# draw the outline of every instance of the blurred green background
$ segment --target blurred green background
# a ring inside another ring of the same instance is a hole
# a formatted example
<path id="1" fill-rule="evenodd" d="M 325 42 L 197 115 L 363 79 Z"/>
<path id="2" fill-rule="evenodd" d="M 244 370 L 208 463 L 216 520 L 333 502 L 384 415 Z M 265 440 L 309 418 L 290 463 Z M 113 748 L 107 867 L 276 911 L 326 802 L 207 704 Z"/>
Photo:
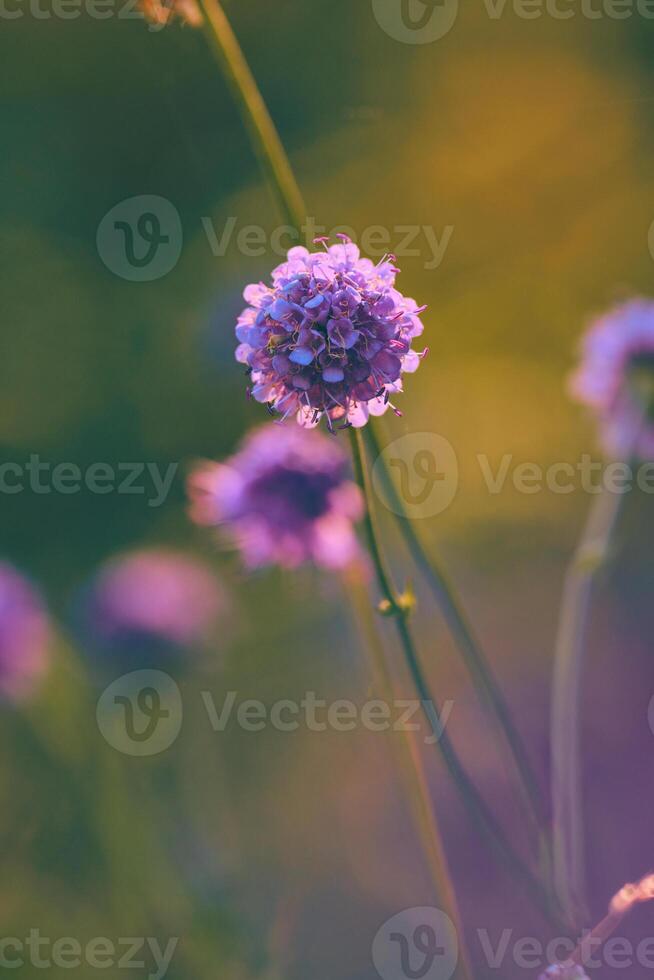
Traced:
<path id="1" fill-rule="evenodd" d="M 0 31 L 2 134 L 0 224 L 0 462 L 25 462 L 33 452 L 48 462 L 180 464 L 172 494 L 158 509 L 136 494 L 2 494 L 2 554 L 39 580 L 62 627 L 50 680 L 28 712 L 3 712 L 2 935 L 99 936 L 180 936 L 169 978 L 311 977 L 334 980 L 374 977 L 369 944 L 383 919 L 404 907 L 430 903 L 430 892 L 382 735 L 211 731 L 199 693 L 203 688 L 271 701 L 313 690 L 325 697 L 365 698 L 369 681 L 338 584 L 309 571 L 247 577 L 185 520 L 183 475 L 193 458 L 225 456 L 266 412 L 245 400 L 243 371 L 233 362 L 233 328 L 243 286 L 266 276 L 277 255 L 249 257 L 231 243 L 224 256 L 212 255 L 206 224 L 220 235 L 229 217 L 273 231 L 279 221 L 230 98 L 201 33 L 178 25 L 153 33 L 140 19 L 36 18 L 27 6 Z M 653 218 L 654 22 L 642 19 L 521 19 L 509 8 L 495 21 L 481 2 L 466 4 L 450 34 L 427 46 L 400 44 L 380 29 L 368 0 L 244 1 L 225 5 L 288 148 L 312 216 L 327 228 L 418 225 L 453 230 L 441 265 L 426 270 L 431 252 L 400 258 L 402 290 L 428 305 L 425 340 L 432 352 L 401 398 L 404 419 L 385 420 L 387 438 L 428 430 L 449 439 L 460 462 L 460 487 L 451 508 L 421 528 L 450 569 L 505 686 L 546 786 L 548 686 L 561 578 L 589 501 L 585 495 L 487 493 L 476 456 L 548 464 L 596 451 L 592 425 L 564 392 L 578 337 L 590 315 L 629 293 L 651 293 L 653 262 L 647 239 Z M 151 760 L 122 758 L 103 742 L 95 724 L 95 694 L 67 628 L 71 598 L 99 563 L 122 549 L 163 543 L 194 551 L 213 564 L 232 598 L 213 656 L 179 672 L 185 707 L 184 731 L 172 750 Z M 652 678 L 651 500 L 629 498 L 614 565 L 599 593 L 585 716 L 594 912 L 599 916 L 613 889 L 650 868 L 653 739 L 646 720 Z M 428 764 L 469 928 L 516 928 L 547 937 L 546 927 L 486 856 L 433 757 Z M 183 248 L 173 271 L 153 282 L 130 282 L 111 272 L 98 255 L 95 236 L 103 216 L 119 202 L 145 193 L 170 200 L 182 218 Z M 511 795 L 470 687 L 430 599 L 418 581 L 420 633 L 439 697 L 455 699 L 452 734 L 500 813 L 512 814 Z M 396 546 L 398 573 L 410 572 Z"/>

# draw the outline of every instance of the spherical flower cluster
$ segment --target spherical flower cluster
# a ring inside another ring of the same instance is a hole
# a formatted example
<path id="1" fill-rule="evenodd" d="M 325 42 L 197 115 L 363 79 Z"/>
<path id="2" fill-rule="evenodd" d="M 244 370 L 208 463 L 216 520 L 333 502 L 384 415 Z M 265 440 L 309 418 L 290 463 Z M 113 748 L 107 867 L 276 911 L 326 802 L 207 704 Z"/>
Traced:
<path id="1" fill-rule="evenodd" d="M 154 549 L 133 552 L 110 561 L 101 569 L 83 596 L 81 618 L 85 636 L 92 647 L 103 654 L 110 654 L 135 668 L 161 656 L 179 653 L 206 643 L 225 606 L 223 593 L 213 574 L 204 565 L 193 558 L 166 549 Z"/>
<path id="2" fill-rule="evenodd" d="M 47 665 L 50 634 L 49 620 L 41 599 L 31 584 L 11 566 L 4 562 L 0 562 L 0 697 L 10 700 L 20 700 L 29 695 L 45 671 Z"/>
<path id="3" fill-rule="evenodd" d="M 642 459 L 654 459 L 654 300 L 636 299 L 616 308 L 592 324 L 583 341 L 581 363 L 571 380 L 571 391 L 574 396 L 593 410 L 599 420 L 602 445 L 609 454 L 623 458 L 634 455 Z"/>
<path id="4" fill-rule="evenodd" d="M 359 249 L 344 235 L 342 243 L 327 247 L 326 240 L 320 239 L 326 250 L 311 253 L 304 247 L 291 248 L 286 261 L 272 272 L 272 287 L 262 283 L 248 286 L 243 294 L 248 305 L 239 318 L 236 333 L 238 339 L 237 360 L 246 365 L 252 380 L 251 395 L 286 417 L 295 413 L 301 425 L 312 428 L 324 414 L 331 429 L 334 424 L 364 426 L 370 415 L 381 415 L 389 408 L 391 395 L 402 390 L 401 374 L 415 372 L 423 355 L 412 350 L 412 343 L 424 330 L 419 315 L 425 310 L 393 287 L 397 271 L 390 255 L 375 266 L 371 260 L 360 257 Z"/>
<path id="5" fill-rule="evenodd" d="M 249 567 L 271 564 L 293 567 L 308 561 L 330 568 L 342 568 L 359 556 L 359 547 L 352 522 L 361 516 L 363 507 L 360 490 L 347 476 L 347 458 L 335 439 L 316 432 L 308 432 L 298 427 L 269 424 L 249 435 L 238 453 L 224 464 L 202 463 L 189 479 L 190 515 L 196 523 L 208 526 L 224 524 Z"/>

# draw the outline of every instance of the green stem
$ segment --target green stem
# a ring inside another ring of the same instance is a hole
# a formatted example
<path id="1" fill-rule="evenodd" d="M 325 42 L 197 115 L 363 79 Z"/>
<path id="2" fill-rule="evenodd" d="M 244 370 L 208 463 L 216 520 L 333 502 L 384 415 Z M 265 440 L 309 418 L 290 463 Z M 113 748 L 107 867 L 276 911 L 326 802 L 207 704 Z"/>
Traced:
<path id="1" fill-rule="evenodd" d="M 548 824 L 546 805 L 533 771 L 523 742 L 515 726 L 510 711 L 495 677 L 445 571 L 432 557 L 428 556 L 386 467 L 374 424 L 370 423 L 366 426 L 366 434 L 372 455 L 382 467 L 385 486 L 392 503 L 399 530 L 413 559 L 425 578 L 458 647 L 482 701 L 490 712 L 510 752 L 526 804 L 526 810 L 549 864 L 551 860 L 548 836 L 545 829 Z"/>
<path id="2" fill-rule="evenodd" d="M 251 139 L 253 147 L 282 212 L 291 224 L 299 229 L 306 215 L 304 202 L 279 136 L 238 42 L 219 0 L 199 0 L 204 16 L 204 28 L 211 48 L 233 92 Z M 439 744 L 448 767 L 464 795 L 470 802 L 472 812 L 479 817 L 480 823 L 514 871 L 523 880 L 543 907 L 549 905 L 539 884 L 505 842 L 501 831 L 462 768 L 447 738 L 441 738 Z M 379 546 L 372 513 L 369 507 L 366 522 L 368 538 L 379 584 L 395 622 L 412 674 L 428 694 L 414 650 L 402 598 L 396 595 Z M 358 434 L 352 441 L 355 466 L 359 471 L 361 485 L 365 487 L 366 477 Z"/>
<path id="3" fill-rule="evenodd" d="M 304 201 L 279 135 L 235 34 L 219 0 L 199 0 L 204 17 L 204 29 L 210 46 L 231 89 L 246 127 L 255 153 L 283 216 L 296 230 L 300 230 L 306 218 L 306 210 Z"/>
<path id="4" fill-rule="evenodd" d="M 366 508 L 363 524 L 385 610 L 393 618 L 408 668 L 424 708 L 434 702 L 421 667 L 408 619 L 409 611 L 403 597 L 396 592 L 382 552 L 374 514 L 373 498 L 369 475 L 364 459 L 363 438 L 358 430 L 350 429 L 351 445 L 355 477 L 364 495 Z M 476 825 L 514 876 L 520 881 L 552 925 L 560 929 L 562 924 L 547 892 L 506 840 L 503 830 L 466 771 L 447 733 L 443 731 L 436 743 L 446 767 Z"/>
<path id="5" fill-rule="evenodd" d="M 583 809 L 582 802 L 580 710 L 585 645 L 593 586 L 596 575 L 606 561 L 624 497 L 604 489 L 594 500 L 577 549 L 566 573 L 555 652 L 551 717 L 552 791 L 554 814 L 554 881 L 557 895 L 570 921 L 577 926 L 583 925 L 587 912 L 585 893 L 585 857 Z"/>
<path id="6" fill-rule="evenodd" d="M 209 42 L 234 93 L 264 173 L 274 191 L 277 202 L 287 220 L 299 230 L 306 216 L 306 208 L 281 141 L 235 35 L 218 0 L 199 0 L 205 19 L 205 29 Z M 463 936 L 458 910 L 420 758 L 409 742 L 408 753 L 403 757 L 401 768 L 416 820 L 421 832 L 429 865 L 440 901 L 450 914 L 459 935 Z M 383 660 L 383 656 L 369 610 L 359 619 L 368 635 L 379 681 L 384 689 L 390 690 L 390 681 Z M 463 954 L 456 975 L 464 980 L 472 976 Z M 375 542 L 374 559 L 381 573 L 384 558 L 376 547 L 375 534 L 370 539 Z"/>
<path id="7" fill-rule="evenodd" d="M 393 739 L 393 749 L 415 825 L 422 843 L 427 865 L 431 875 L 437 903 L 452 918 L 458 937 L 464 937 L 463 926 L 434 809 L 421 755 L 416 739 L 416 734 L 405 729 L 399 740 Z M 388 705 L 394 702 L 393 682 L 386 660 L 385 652 L 363 580 L 359 570 L 355 569 L 346 576 L 346 592 L 353 608 L 355 623 L 361 634 L 364 649 L 368 655 L 376 689 Z M 460 971 L 456 974 L 462 978 L 472 977 L 465 950 L 465 945 L 462 941 Z"/>

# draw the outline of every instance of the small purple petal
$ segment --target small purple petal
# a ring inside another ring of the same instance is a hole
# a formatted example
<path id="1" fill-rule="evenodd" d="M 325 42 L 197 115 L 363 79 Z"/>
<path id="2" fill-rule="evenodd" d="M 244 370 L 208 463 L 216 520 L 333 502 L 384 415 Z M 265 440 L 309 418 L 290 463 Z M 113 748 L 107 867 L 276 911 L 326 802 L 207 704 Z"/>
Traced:
<path id="1" fill-rule="evenodd" d="M 343 369 L 337 366 L 331 366 L 322 370 L 322 375 L 324 382 L 333 383 L 342 381 L 344 377 L 344 373 Z"/>
<path id="2" fill-rule="evenodd" d="M 289 360 L 294 363 L 304 366 L 309 365 L 314 359 L 314 353 L 312 349 L 308 347 L 299 347 L 294 349 L 289 356 Z"/>

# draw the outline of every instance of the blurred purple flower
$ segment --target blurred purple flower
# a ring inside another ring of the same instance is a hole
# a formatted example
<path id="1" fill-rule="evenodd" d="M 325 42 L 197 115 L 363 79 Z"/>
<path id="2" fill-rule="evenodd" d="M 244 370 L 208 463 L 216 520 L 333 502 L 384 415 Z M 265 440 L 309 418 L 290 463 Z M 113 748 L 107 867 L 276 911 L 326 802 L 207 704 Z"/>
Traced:
<path id="1" fill-rule="evenodd" d="M 360 551 L 352 522 L 362 515 L 362 499 L 358 487 L 347 478 L 347 457 L 336 441 L 321 434 L 297 428 L 271 424 L 258 429 L 247 437 L 239 452 L 224 464 L 202 463 L 189 478 L 190 516 L 198 524 L 211 526 L 225 524 L 249 568 L 276 563 L 293 568 L 308 560 L 329 568 L 342 568 L 360 556 Z"/>
<path id="2" fill-rule="evenodd" d="M 11 566 L 4 562 L 0 562 L 0 696 L 10 700 L 20 700 L 29 695 L 47 667 L 50 633 L 49 619 L 40 597 L 32 585 Z"/>
<path id="3" fill-rule="evenodd" d="M 634 299 L 614 309 L 593 323 L 583 339 L 581 364 L 571 378 L 570 387 L 573 396 L 593 410 L 599 420 L 601 441 L 606 453 L 622 458 L 635 455 L 642 459 L 654 459 L 654 300 Z"/>
<path id="4" fill-rule="evenodd" d="M 123 657 L 128 665 L 144 666 L 133 659 L 175 653 L 206 644 L 226 604 L 224 595 L 213 573 L 195 559 L 173 551 L 153 549 L 133 552 L 112 560 L 105 564 L 86 591 L 82 604 L 84 629 L 92 645 L 101 652 Z"/>
<path id="5" fill-rule="evenodd" d="M 402 390 L 401 374 L 415 371 L 426 351 L 419 354 L 410 345 L 424 330 L 420 318 L 423 308 L 393 288 L 397 271 L 390 255 L 374 266 L 371 260 L 360 257 L 359 249 L 343 235 L 343 242 L 312 254 L 304 246 L 290 249 L 287 261 L 272 271 L 272 288 L 262 283 L 248 286 L 243 293 L 248 306 L 239 318 L 235 333 L 239 342 L 235 358 L 247 366 L 253 385 L 250 394 L 285 416 L 295 413 L 301 425 L 312 428 L 325 413 L 330 429 L 334 422 L 362 427 L 371 415 L 382 415 L 391 406 L 390 395 Z"/>

